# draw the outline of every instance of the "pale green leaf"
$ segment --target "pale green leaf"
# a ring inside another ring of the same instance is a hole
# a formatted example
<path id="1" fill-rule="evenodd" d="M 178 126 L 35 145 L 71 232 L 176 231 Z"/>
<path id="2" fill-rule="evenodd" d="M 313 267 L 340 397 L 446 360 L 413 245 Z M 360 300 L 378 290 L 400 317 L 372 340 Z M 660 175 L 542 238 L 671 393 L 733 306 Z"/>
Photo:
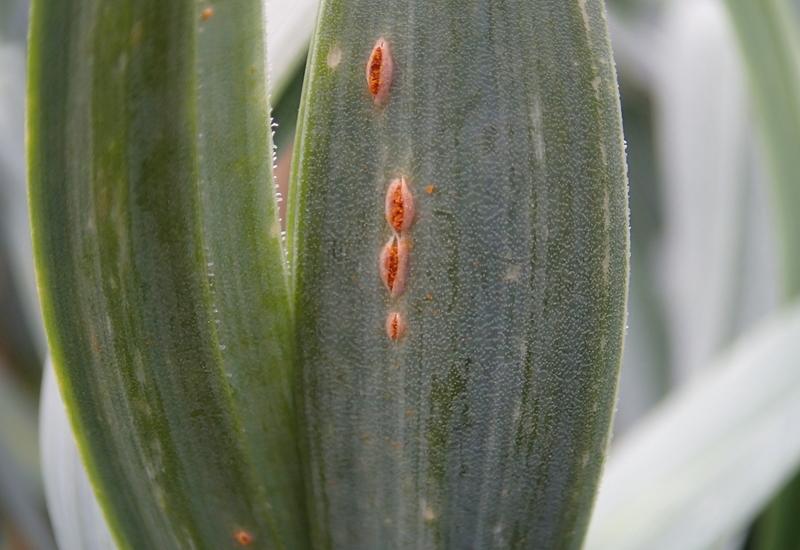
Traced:
<path id="1" fill-rule="evenodd" d="M 68 418 L 65 405 L 60 395 L 52 369 L 49 365 L 45 370 L 41 397 L 40 418 L 42 465 L 49 512 L 58 545 L 60 550 L 103 550 L 116 548 L 80 457 Z"/>
<path id="2" fill-rule="evenodd" d="M 795 305 L 742 340 L 713 366 L 703 371 L 685 388 L 672 396 L 623 440 L 610 456 L 600 490 L 586 545 L 586 550 L 700 550 L 740 528 L 755 515 L 800 463 L 800 368 L 800 306 Z"/>

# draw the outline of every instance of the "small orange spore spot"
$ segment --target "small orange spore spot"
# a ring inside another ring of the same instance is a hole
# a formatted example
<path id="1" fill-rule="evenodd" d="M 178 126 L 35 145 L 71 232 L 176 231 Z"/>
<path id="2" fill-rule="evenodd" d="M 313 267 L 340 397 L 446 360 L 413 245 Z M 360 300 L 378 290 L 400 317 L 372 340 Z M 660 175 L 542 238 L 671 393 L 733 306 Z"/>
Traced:
<path id="1" fill-rule="evenodd" d="M 201 13 L 201 17 L 202 21 L 207 21 L 213 17 L 214 13 L 214 9 L 211 7 L 207 7 L 203 9 Z"/>
<path id="2" fill-rule="evenodd" d="M 386 320 L 386 333 L 390 340 L 394 341 L 398 341 L 404 336 L 406 328 L 406 324 L 402 315 L 397 312 L 390 312 Z"/>
<path id="3" fill-rule="evenodd" d="M 382 281 L 393 297 L 399 296 L 404 291 L 408 266 L 409 246 L 406 237 L 399 235 L 393 235 L 384 246 L 380 256 L 379 268 Z"/>
<path id="4" fill-rule="evenodd" d="M 234 538 L 235 542 L 241 546 L 248 546 L 253 543 L 254 539 L 253 535 L 249 532 L 242 529 L 238 529 L 234 534 Z"/>
<path id="5" fill-rule="evenodd" d="M 431 184 L 427 186 L 426 186 L 425 190 L 427 194 L 431 195 L 436 192 L 437 189 L 435 185 Z"/>
<path id="6" fill-rule="evenodd" d="M 414 200 L 404 177 L 395 179 L 391 182 L 387 191 L 385 202 L 385 213 L 387 221 L 392 228 L 397 232 L 405 231 L 411 226 L 414 220 Z"/>
<path id="7" fill-rule="evenodd" d="M 366 66 L 366 78 L 369 91 L 373 97 L 375 103 L 379 105 L 384 103 L 388 97 L 388 93 L 391 82 L 393 70 L 393 63 L 388 44 L 384 38 L 378 39 L 373 48 Z"/>

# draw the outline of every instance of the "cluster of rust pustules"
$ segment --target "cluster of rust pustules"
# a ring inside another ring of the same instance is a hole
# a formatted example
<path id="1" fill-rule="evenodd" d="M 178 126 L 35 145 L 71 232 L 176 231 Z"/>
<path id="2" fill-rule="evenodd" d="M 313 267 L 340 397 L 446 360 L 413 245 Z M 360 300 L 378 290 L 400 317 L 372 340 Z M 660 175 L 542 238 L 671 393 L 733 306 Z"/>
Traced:
<path id="1" fill-rule="evenodd" d="M 396 298 L 404 292 L 408 269 L 408 261 L 410 249 L 409 241 L 406 233 L 414 221 L 414 206 L 413 197 L 404 177 L 392 180 L 388 188 L 385 201 L 385 213 L 386 219 L 392 229 L 392 235 L 383 248 L 380 255 L 379 264 L 381 278 L 389 293 L 391 298 Z M 388 315 L 386 322 L 386 331 L 389 338 L 395 341 L 401 338 L 405 330 L 405 322 L 402 314 L 396 311 L 391 311 Z"/>
<path id="2" fill-rule="evenodd" d="M 385 213 L 386 219 L 392 230 L 392 235 L 381 251 L 379 260 L 380 276 L 392 299 L 396 299 L 404 292 L 408 269 L 408 261 L 410 246 L 406 233 L 414 221 L 414 199 L 405 178 L 400 177 L 393 180 L 388 187 L 385 200 Z M 387 41 L 382 38 L 375 43 L 366 67 L 366 78 L 369 91 L 376 105 L 383 106 L 388 101 L 393 69 L 393 62 Z M 387 337 L 394 342 L 400 340 L 405 333 L 406 325 L 403 314 L 394 310 L 388 313 L 385 326 Z"/>

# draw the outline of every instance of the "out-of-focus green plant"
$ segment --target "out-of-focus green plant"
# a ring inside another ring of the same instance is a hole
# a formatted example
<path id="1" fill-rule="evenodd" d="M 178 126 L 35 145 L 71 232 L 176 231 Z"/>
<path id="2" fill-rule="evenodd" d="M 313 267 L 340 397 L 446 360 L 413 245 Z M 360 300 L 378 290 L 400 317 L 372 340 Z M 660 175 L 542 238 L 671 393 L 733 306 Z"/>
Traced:
<path id="1" fill-rule="evenodd" d="M 787 0 L 765 0 L 756 4 L 745 0 L 726 0 L 736 29 L 749 73 L 751 86 L 760 117 L 765 152 L 771 171 L 776 209 L 776 225 L 782 252 L 783 282 L 784 297 L 795 300 L 800 294 L 800 195 L 800 157 L 797 153 L 800 148 L 800 14 L 798 5 Z M 800 473 L 778 496 L 757 523 L 751 547 L 756 550 L 792 550 L 800 544 L 800 524 L 796 521 L 800 511 Z"/>

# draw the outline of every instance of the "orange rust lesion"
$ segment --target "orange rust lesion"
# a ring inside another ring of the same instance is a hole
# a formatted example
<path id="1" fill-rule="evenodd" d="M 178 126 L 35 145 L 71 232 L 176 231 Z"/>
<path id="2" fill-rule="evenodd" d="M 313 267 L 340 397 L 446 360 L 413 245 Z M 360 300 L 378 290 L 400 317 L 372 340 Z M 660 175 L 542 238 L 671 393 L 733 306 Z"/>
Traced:
<path id="1" fill-rule="evenodd" d="M 373 50 L 368 63 L 367 81 L 370 93 L 374 96 L 378 93 L 380 86 L 380 74 L 383 57 L 383 47 L 380 45 L 376 45 Z"/>
<path id="2" fill-rule="evenodd" d="M 213 7 L 208 7 L 204 8 L 201 12 L 201 19 L 205 22 L 211 19 L 214 15 L 214 11 Z"/>
<path id="3" fill-rule="evenodd" d="M 393 341 L 398 341 L 404 336 L 406 329 L 406 324 L 402 315 L 398 312 L 390 312 L 386 321 L 386 332 L 389 339 Z"/>
<path id="4" fill-rule="evenodd" d="M 407 238 L 401 235 L 393 235 L 384 246 L 380 258 L 380 274 L 383 282 L 393 298 L 403 293 L 405 286 L 408 266 L 409 246 Z"/>
<path id="5" fill-rule="evenodd" d="M 393 61 L 390 52 L 388 42 L 383 38 L 379 38 L 375 44 L 369 57 L 366 67 L 366 79 L 369 92 L 373 97 L 376 104 L 384 104 L 388 96 L 388 91 L 391 84 L 393 69 Z"/>
<path id="6" fill-rule="evenodd" d="M 387 191 L 385 202 L 385 213 L 387 221 L 392 228 L 398 233 L 409 229 L 413 222 L 415 213 L 414 202 L 414 198 L 404 177 L 400 177 L 391 182 Z"/>
<path id="7" fill-rule="evenodd" d="M 233 537 L 235 542 L 239 545 L 244 547 L 249 546 L 254 542 L 254 537 L 252 533 L 243 529 L 239 529 L 234 532 Z"/>
<path id="8" fill-rule="evenodd" d="M 425 190 L 428 195 L 432 195 L 433 194 L 437 191 L 437 187 L 433 184 L 428 184 L 430 185 L 426 186 Z"/>

